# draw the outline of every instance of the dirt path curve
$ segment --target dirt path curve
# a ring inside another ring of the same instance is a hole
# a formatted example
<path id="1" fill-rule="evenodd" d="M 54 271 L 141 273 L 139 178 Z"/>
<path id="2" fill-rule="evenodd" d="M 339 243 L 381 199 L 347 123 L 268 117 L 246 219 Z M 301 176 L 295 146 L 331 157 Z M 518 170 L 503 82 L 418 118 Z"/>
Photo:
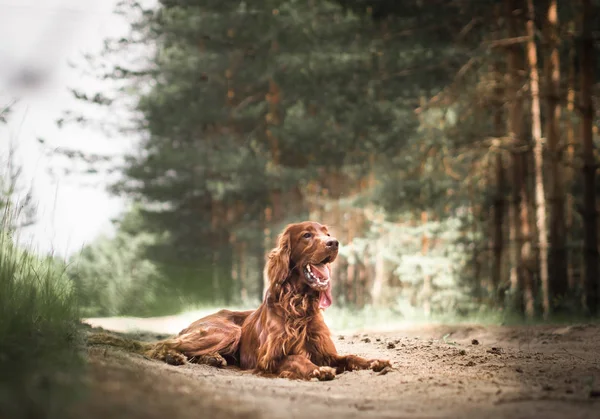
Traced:
<path id="1" fill-rule="evenodd" d="M 600 418 L 600 327 L 594 325 L 505 327 L 493 326 L 450 326 L 428 325 L 387 332 L 334 335 L 339 352 L 390 359 L 396 369 L 382 376 L 369 371 L 346 373 L 329 382 L 307 382 L 262 378 L 233 369 L 222 370 L 202 365 L 171 366 L 103 347 L 90 347 L 90 396 L 76 407 L 75 414 L 89 418 L 216 418 L 325 418 L 413 418 L 438 417 L 461 418 Z"/>

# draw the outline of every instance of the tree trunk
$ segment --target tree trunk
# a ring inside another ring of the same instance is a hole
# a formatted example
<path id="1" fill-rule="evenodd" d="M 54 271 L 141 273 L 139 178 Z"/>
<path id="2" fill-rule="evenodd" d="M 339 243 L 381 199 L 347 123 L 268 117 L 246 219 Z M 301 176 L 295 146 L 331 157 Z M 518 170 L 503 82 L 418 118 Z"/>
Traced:
<path id="1" fill-rule="evenodd" d="M 484 295 L 483 290 L 491 285 L 490 284 L 485 274 L 482 279 L 481 249 L 479 245 L 472 246 L 471 262 L 473 270 L 473 291 L 474 299 L 478 304 L 482 304 Z M 475 196 L 475 187 L 472 183 L 467 186 L 469 199 L 467 204 L 471 211 L 474 220 L 478 220 L 482 219 L 482 214 L 481 205 L 477 204 Z M 477 221 L 470 223 L 472 237 L 478 237 L 480 225 Z M 478 164 L 475 162 L 473 172 L 479 172 Z"/>
<path id="2" fill-rule="evenodd" d="M 575 128 L 573 119 L 575 114 L 575 60 L 576 60 L 574 36 L 572 36 L 570 43 L 568 64 L 567 97 L 567 110 L 568 114 L 566 120 L 567 133 L 566 162 L 566 171 L 565 176 L 566 182 L 566 190 L 571 190 L 575 172 L 574 168 L 575 154 Z M 567 270 L 569 294 L 573 295 L 580 284 L 576 284 L 575 264 L 581 265 L 581 257 L 580 252 L 574 252 L 569 248 L 568 255 L 568 265 Z M 575 201 L 572 192 L 569 192 L 567 196 L 566 215 L 566 231 L 573 231 L 574 223 Z M 570 25 L 575 25 L 572 21 Z"/>
<path id="3" fill-rule="evenodd" d="M 234 284 L 231 276 L 233 249 L 230 245 L 229 231 L 222 227 L 219 232 L 219 242 L 220 250 L 218 255 L 219 265 L 216 267 L 219 273 L 220 277 L 223 299 L 226 306 L 230 306 L 234 300 Z"/>
<path id="4" fill-rule="evenodd" d="M 548 271 L 549 275 L 549 296 L 552 301 L 564 301 L 568 291 L 567 276 L 567 266 L 568 256 L 566 246 L 566 232 L 565 193 L 563 179 L 564 174 L 561 165 L 561 158 L 559 124 L 561 112 L 559 101 L 560 77 L 560 64 L 558 46 L 559 42 L 557 0 L 551 0 L 548 8 L 545 38 L 548 44 L 548 59 L 546 59 L 546 95 L 547 111 L 546 130 L 547 144 L 550 161 L 550 189 L 549 193 L 550 209 Z"/>
<path id="5" fill-rule="evenodd" d="M 508 214 L 509 220 L 509 257 L 510 269 L 509 273 L 510 287 L 509 300 L 507 303 L 510 309 L 521 312 L 521 306 L 519 300 L 519 296 L 522 290 L 521 279 L 519 274 L 520 258 L 520 253 L 518 245 L 520 234 L 520 230 L 518 208 L 518 192 L 514 186 L 515 190 L 511 195 L 511 197 Z M 513 156 L 512 166 L 513 178 L 516 171 L 516 167 L 517 163 Z"/>
<path id="6" fill-rule="evenodd" d="M 532 138 L 534 143 L 535 191 L 536 221 L 538 237 L 540 268 L 540 278 L 542 290 L 542 302 L 544 319 L 550 315 L 550 303 L 548 269 L 548 234 L 546 216 L 546 203 L 544 187 L 543 168 L 543 143 L 541 125 L 539 90 L 539 78 L 537 58 L 537 49 L 535 39 L 535 21 L 534 23 L 535 12 L 533 0 L 528 0 L 528 17 L 526 26 L 528 38 L 527 45 L 527 53 L 530 75 L 531 108 L 532 128 Z M 528 316 L 532 316 L 535 313 L 527 312 Z"/>
<path id="7" fill-rule="evenodd" d="M 372 289 L 371 293 L 373 306 L 377 307 L 382 306 L 384 291 L 387 285 L 387 281 L 389 277 L 386 267 L 386 262 L 383 253 L 383 239 L 380 238 L 377 243 L 378 249 L 375 259 L 375 270 Z"/>
<path id="8" fill-rule="evenodd" d="M 281 93 L 278 85 L 273 78 L 270 78 L 267 96 L 268 110 L 265 116 L 266 131 L 265 135 L 270 148 L 271 160 L 271 164 L 275 170 L 280 170 L 280 150 L 278 140 L 271 129 L 272 126 L 278 126 L 281 121 L 279 107 L 281 97 Z M 272 229 L 273 225 L 277 226 L 283 219 L 282 203 L 281 194 L 282 196 L 281 185 L 275 185 L 271 192 L 271 206 L 265 213 L 265 249 L 273 248 L 276 237 L 279 232 Z M 263 289 L 268 289 L 268 278 L 265 271 L 263 277 Z M 271 51 L 276 52 L 278 49 L 277 41 L 273 41 L 271 47 Z"/>
<path id="9" fill-rule="evenodd" d="M 523 142 L 521 133 L 522 127 L 522 98 L 519 93 L 521 86 L 521 79 L 518 73 L 521 67 L 520 48 L 517 44 L 512 44 L 507 47 L 507 91 L 508 113 L 507 128 L 508 134 L 511 139 L 512 153 L 511 167 L 512 171 L 512 184 L 511 199 L 509 211 L 509 220 L 510 224 L 509 235 L 511 244 L 510 249 L 510 308 L 518 312 L 522 312 L 523 279 L 522 274 L 522 251 L 524 238 L 521 213 L 520 209 L 525 182 L 525 175 L 522 171 L 523 151 Z M 506 15 L 508 23 L 508 37 L 513 38 L 519 36 L 518 25 L 518 17 L 515 13 L 517 6 L 517 0 L 506 0 Z"/>
<path id="10" fill-rule="evenodd" d="M 388 284 L 389 272 L 389 267 L 385 257 L 385 253 L 388 246 L 387 242 L 388 237 L 384 229 L 380 227 L 379 236 L 375 244 L 376 248 L 374 265 L 374 271 L 373 284 L 371 292 L 373 306 L 381 306 L 383 302 L 383 297 Z"/>
<path id="11" fill-rule="evenodd" d="M 347 282 L 345 285 L 346 290 L 346 294 L 345 299 L 347 303 L 352 305 L 356 305 L 357 300 L 355 290 L 357 263 L 353 262 L 354 263 L 348 263 L 346 276 Z"/>
<path id="12" fill-rule="evenodd" d="M 520 251 L 520 265 L 518 269 L 522 284 L 522 293 L 524 313 L 528 318 L 532 318 L 535 313 L 534 298 L 533 273 L 531 268 L 533 259 L 530 216 L 530 193 L 527 186 L 527 180 L 529 176 L 528 163 L 528 153 L 526 154 L 521 154 L 520 158 L 518 162 L 519 168 L 517 171 L 521 176 L 519 187 L 519 209 L 520 241 L 519 245 Z"/>
<path id="13" fill-rule="evenodd" d="M 211 241 L 213 244 L 211 258 L 211 280 L 213 292 L 213 297 L 215 301 L 219 301 L 222 297 L 221 293 L 222 289 L 220 285 L 218 268 L 219 264 L 219 246 L 214 245 L 218 240 L 219 216 L 218 217 L 219 209 L 219 203 L 213 199 L 211 202 Z"/>
<path id="14" fill-rule="evenodd" d="M 354 245 L 353 241 L 357 234 L 358 229 L 357 226 L 357 215 L 354 211 L 350 211 L 346 225 L 347 226 L 346 233 L 346 243 L 348 250 L 348 261 L 346 269 L 346 281 L 344 285 L 344 290 L 345 300 L 347 304 L 356 304 L 356 297 L 354 291 L 354 285 L 356 280 L 357 264 Z"/>
<path id="15" fill-rule="evenodd" d="M 261 245 L 257 246 L 257 255 L 258 265 L 260 269 L 257 281 L 258 285 L 257 289 L 259 298 L 262 301 L 266 290 L 268 289 L 268 278 L 266 270 L 266 253 L 273 247 L 273 243 L 271 234 L 271 230 L 269 227 L 272 217 L 272 211 L 270 207 L 266 207 L 264 211 L 262 220 L 261 221 L 262 226 L 263 240 L 261 241 Z"/>
<path id="16" fill-rule="evenodd" d="M 491 235 L 493 256 L 491 278 L 492 297 L 496 306 L 500 306 L 504 300 L 504 288 L 503 284 L 504 278 L 503 271 L 504 249 L 504 219 L 506 207 L 505 198 L 506 185 L 504 164 L 502 150 L 497 150 L 494 158 L 495 174 L 491 174 L 495 192 L 492 208 L 491 220 L 492 224 Z M 495 76 L 495 87 L 494 91 L 495 99 L 495 106 L 493 119 L 494 135 L 499 138 L 504 135 L 505 130 L 503 122 L 503 105 L 504 101 L 503 92 L 501 85 L 501 75 L 496 62 L 493 69 Z"/>
<path id="17" fill-rule="evenodd" d="M 431 307 L 431 299 L 433 290 L 432 287 L 432 279 L 430 274 L 425 273 L 423 278 L 422 297 L 422 303 L 423 309 L 425 316 L 429 318 L 431 315 L 432 310 Z M 429 249 L 429 238 L 426 233 L 423 233 L 421 244 L 421 256 L 427 256 Z M 421 214 L 421 222 L 422 226 L 426 225 L 428 221 L 428 214 L 424 210 Z"/>
<path id="18" fill-rule="evenodd" d="M 581 82 L 581 128 L 583 168 L 583 186 L 584 190 L 583 209 L 584 237 L 585 290 L 587 311 L 592 315 L 598 315 L 600 306 L 598 257 L 597 236 L 596 181 L 596 164 L 594 156 L 593 131 L 594 115 L 593 96 L 594 74 L 595 70 L 594 55 L 595 54 L 592 27 L 594 16 L 594 11 L 590 0 L 582 0 L 581 18 L 582 22 L 580 62 Z"/>
<path id="19" fill-rule="evenodd" d="M 232 301 L 235 303 L 241 301 L 241 288 L 240 262 L 241 256 L 239 250 L 240 246 L 236 239 L 235 234 L 231 234 L 230 247 L 232 252 L 231 265 L 231 270 L 230 274 L 232 281 Z"/>
<path id="20" fill-rule="evenodd" d="M 493 221 L 492 242 L 493 250 L 492 273 L 492 279 L 493 297 L 494 301 L 497 305 L 501 305 L 504 299 L 503 276 L 504 234 L 503 236 L 504 215 L 505 211 L 504 192 L 505 187 L 504 168 L 502 156 L 499 152 L 495 157 L 495 183 L 496 191 L 492 210 L 493 214 Z"/>
<path id="21" fill-rule="evenodd" d="M 357 264 L 357 277 L 355 282 L 356 286 L 355 285 L 356 304 L 358 308 L 364 308 L 366 301 L 366 295 L 365 297 L 366 290 L 366 286 L 368 279 L 368 272 L 367 263 L 368 263 L 367 259 L 363 254 L 363 260 Z"/>
<path id="22" fill-rule="evenodd" d="M 504 234 L 504 227 L 506 208 L 505 194 L 506 188 L 505 170 L 502 152 L 499 148 L 494 156 L 494 170 L 489 170 L 490 185 L 495 191 L 490 217 L 490 230 L 492 257 L 491 272 L 491 283 L 488 290 L 496 307 L 501 307 L 505 297 L 504 272 L 505 239 Z M 504 113 L 503 109 L 505 98 L 502 74 L 499 68 L 500 63 L 495 61 L 491 70 L 494 75 L 494 104 L 493 125 L 494 135 L 498 138 L 505 136 Z M 501 7 L 497 4 L 494 9 L 494 16 L 497 23 L 501 21 Z M 495 27 L 492 39 L 497 40 L 501 38 L 499 23 Z"/>
<path id="23" fill-rule="evenodd" d="M 239 267 L 238 272 L 240 292 L 240 299 L 242 304 L 245 305 L 248 303 L 248 297 L 247 278 L 248 274 L 247 255 L 247 241 L 242 241 L 239 245 L 239 256 L 238 265 Z"/>
<path id="24" fill-rule="evenodd" d="M 347 277 L 348 267 L 348 263 L 347 259 L 341 256 L 338 256 L 334 270 L 336 284 L 332 291 L 335 303 L 343 306 L 349 302 L 346 299 L 346 290 L 347 286 L 346 285 L 348 281 Z"/>

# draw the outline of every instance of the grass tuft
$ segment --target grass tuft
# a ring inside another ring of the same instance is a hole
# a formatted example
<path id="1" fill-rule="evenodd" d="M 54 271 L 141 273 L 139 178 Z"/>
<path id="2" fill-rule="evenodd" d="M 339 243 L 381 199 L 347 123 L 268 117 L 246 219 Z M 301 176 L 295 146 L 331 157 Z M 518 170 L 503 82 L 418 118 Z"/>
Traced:
<path id="1" fill-rule="evenodd" d="M 40 258 L 18 247 L 13 239 L 9 212 L 5 211 L 0 222 L 0 417 L 13 418 L 64 418 L 70 402 L 77 396 L 81 381 L 84 363 L 81 336 L 78 327 L 79 318 L 75 296 L 71 282 L 66 276 L 64 263 L 50 257 Z"/>

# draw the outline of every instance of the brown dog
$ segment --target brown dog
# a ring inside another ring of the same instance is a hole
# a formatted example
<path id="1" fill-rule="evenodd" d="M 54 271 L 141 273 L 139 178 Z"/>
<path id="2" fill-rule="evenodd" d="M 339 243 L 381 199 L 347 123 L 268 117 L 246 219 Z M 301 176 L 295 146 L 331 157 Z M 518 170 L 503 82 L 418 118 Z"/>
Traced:
<path id="1" fill-rule="evenodd" d="M 174 338 L 160 343 L 151 351 L 150 356 L 172 363 L 182 363 L 186 360 L 224 367 L 228 363 L 252 370 L 256 373 L 288 378 L 308 380 L 315 378 L 322 380 L 334 379 L 336 373 L 361 369 L 381 370 L 391 364 L 385 360 L 366 359 L 353 355 L 339 355 L 330 336 L 330 332 L 323 319 L 321 310 L 330 306 L 332 302 L 330 265 L 338 255 L 339 241 L 330 236 L 326 227 L 316 222 L 304 222 L 288 225 L 278 238 L 278 246 L 270 252 L 266 268 L 269 284 L 263 303 L 255 310 L 239 312 L 223 310 L 196 321 Z"/>

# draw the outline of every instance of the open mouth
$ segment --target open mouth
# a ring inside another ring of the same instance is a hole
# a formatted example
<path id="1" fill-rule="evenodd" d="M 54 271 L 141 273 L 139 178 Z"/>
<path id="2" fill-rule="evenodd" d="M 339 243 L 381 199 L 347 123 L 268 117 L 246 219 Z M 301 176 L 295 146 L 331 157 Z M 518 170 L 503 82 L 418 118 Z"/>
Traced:
<path id="1" fill-rule="evenodd" d="M 329 256 L 317 264 L 309 263 L 303 269 L 305 277 L 309 286 L 319 292 L 319 308 L 328 308 L 332 303 L 330 275 L 331 275 L 328 264 L 333 259 Z"/>
<path id="2" fill-rule="evenodd" d="M 330 273 L 329 268 L 326 264 L 330 262 L 331 258 L 329 256 L 317 264 L 307 264 L 304 268 L 304 273 L 305 277 L 310 285 L 316 288 L 326 287 L 329 283 L 330 279 Z"/>

